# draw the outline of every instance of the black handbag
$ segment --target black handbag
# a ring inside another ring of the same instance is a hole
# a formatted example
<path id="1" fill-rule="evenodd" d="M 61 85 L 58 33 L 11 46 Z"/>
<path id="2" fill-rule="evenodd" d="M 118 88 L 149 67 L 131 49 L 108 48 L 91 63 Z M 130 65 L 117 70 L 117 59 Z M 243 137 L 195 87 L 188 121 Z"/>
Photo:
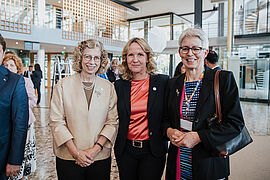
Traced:
<path id="1" fill-rule="evenodd" d="M 216 147 L 215 148 L 215 152 L 213 152 L 214 154 L 219 156 L 222 157 L 226 156 L 231 155 L 236 152 L 240 150 L 249 144 L 253 141 L 245 125 L 240 133 L 240 134 L 231 140 L 223 144 Z M 219 125 L 222 121 L 222 117 L 220 100 L 219 85 L 219 76 L 220 70 L 217 70 L 215 74 L 214 85 L 215 102 L 216 108 L 216 114 L 212 117 L 208 119 L 208 126 L 210 127 Z"/>

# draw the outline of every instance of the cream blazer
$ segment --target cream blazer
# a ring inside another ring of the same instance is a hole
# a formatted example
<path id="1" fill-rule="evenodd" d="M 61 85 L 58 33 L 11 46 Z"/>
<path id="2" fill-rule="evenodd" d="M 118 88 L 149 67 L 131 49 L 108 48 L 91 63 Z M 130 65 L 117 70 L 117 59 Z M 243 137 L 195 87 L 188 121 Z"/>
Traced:
<path id="1" fill-rule="evenodd" d="M 99 77 L 96 77 L 95 86 L 93 90 L 92 97 L 88 111 L 88 103 L 81 83 L 80 74 L 76 74 L 60 80 L 54 89 L 50 110 L 50 126 L 52 131 L 54 152 L 57 157 L 66 160 L 74 160 L 65 145 L 68 140 L 72 139 L 78 149 L 85 150 L 93 146 L 98 139 L 100 135 L 105 136 L 108 140 L 104 146 L 103 150 L 96 156 L 95 160 L 100 160 L 108 158 L 110 156 L 111 150 L 116 138 L 118 127 L 117 98 L 114 86 L 108 81 Z"/>

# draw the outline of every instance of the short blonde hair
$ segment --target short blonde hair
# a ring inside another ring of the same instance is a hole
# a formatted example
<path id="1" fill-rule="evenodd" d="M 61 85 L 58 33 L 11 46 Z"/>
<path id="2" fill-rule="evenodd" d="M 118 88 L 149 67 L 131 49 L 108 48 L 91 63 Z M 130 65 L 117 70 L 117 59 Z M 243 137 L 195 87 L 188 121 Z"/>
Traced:
<path id="1" fill-rule="evenodd" d="M 147 62 L 146 66 L 147 70 L 146 70 L 149 75 L 151 74 L 155 74 L 157 70 L 157 66 L 155 61 L 153 57 L 154 55 L 152 49 L 147 42 L 147 41 L 142 38 L 139 38 L 135 37 L 128 41 L 124 48 L 123 47 L 122 58 L 122 63 L 119 67 L 120 70 L 123 75 L 122 76 L 123 79 L 128 80 L 132 80 L 133 76 L 131 71 L 128 67 L 127 60 L 127 55 L 130 48 L 130 46 L 132 43 L 136 43 L 140 45 L 140 46 L 147 55 L 148 62 Z"/>
<path id="2" fill-rule="evenodd" d="M 22 73 L 23 65 L 21 58 L 19 58 L 16 54 L 8 53 L 4 58 L 2 64 L 6 64 L 4 63 L 10 60 L 13 60 L 15 64 L 17 69 L 17 73 L 20 74 Z"/>
<path id="3" fill-rule="evenodd" d="M 106 60 L 108 56 L 107 52 L 104 50 L 104 46 L 103 43 L 97 40 L 93 39 L 89 39 L 89 40 L 82 41 L 75 49 L 73 53 L 73 65 L 72 67 L 74 71 L 80 73 L 82 71 L 82 67 L 83 51 L 87 48 L 91 49 L 98 48 L 100 49 L 101 53 L 101 57 L 100 66 L 97 72 L 98 72 L 104 60 Z"/>

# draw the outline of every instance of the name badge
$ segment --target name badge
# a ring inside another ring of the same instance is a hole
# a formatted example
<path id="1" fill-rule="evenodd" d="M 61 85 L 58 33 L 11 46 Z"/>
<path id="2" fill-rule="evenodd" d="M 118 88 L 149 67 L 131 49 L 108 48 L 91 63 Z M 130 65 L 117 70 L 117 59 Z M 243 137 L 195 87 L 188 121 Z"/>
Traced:
<path id="1" fill-rule="evenodd" d="M 187 121 L 189 120 L 180 119 L 180 127 L 186 130 L 191 131 L 192 131 L 192 128 L 193 122 Z"/>

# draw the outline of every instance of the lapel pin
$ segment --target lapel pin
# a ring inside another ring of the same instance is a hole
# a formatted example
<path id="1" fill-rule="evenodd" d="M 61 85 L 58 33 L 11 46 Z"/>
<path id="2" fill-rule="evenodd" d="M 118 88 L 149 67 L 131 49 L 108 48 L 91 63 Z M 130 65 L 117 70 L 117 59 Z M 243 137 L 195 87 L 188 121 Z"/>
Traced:
<path id="1" fill-rule="evenodd" d="M 3 80 L 6 81 L 5 77 Z"/>
<path id="2" fill-rule="evenodd" d="M 153 87 L 153 90 L 156 91 L 158 89 L 155 87 Z"/>
<path id="3" fill-rule="evenodd" d="M 176 91 L 177 96 L 179 96 L 179 90 L 177 88 Z"/>

